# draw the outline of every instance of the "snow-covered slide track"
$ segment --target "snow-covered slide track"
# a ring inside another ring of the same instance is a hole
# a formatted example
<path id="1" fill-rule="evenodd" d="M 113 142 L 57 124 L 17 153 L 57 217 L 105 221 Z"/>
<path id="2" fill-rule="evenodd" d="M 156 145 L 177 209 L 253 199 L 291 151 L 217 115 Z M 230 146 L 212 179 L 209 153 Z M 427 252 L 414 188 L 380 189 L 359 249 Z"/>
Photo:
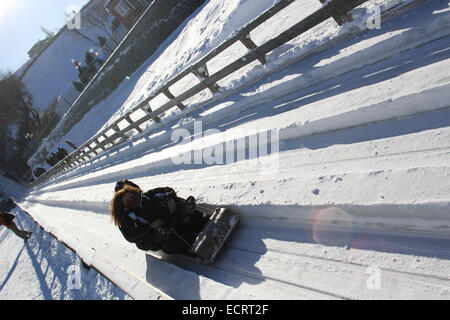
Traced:
<path id="1" fill-rule="evenodd" d="M 257 88 L 253 87 L 241 94 L 247 98 L 236 101 L 235 97 L 231 97 L 232 105 L 227 102 L 222 106 L 200 114 L 203 126 L 210 124 L 213 128 L 222 120 L 225 124 L 230 114 L 241 113 L 247 109 L 254 109 L 262 104 L 298 91 L 303 92 L 299 100 L 309 99 L 322 95 L 331 95 L 331 98 L 323 101 L 329 105 L 322 108 L 322 112 L 313 113 L 307 109 L 290 115 L 289 122 L 294 116 L 302 122 L 294 122 L 284 127 L 277 123 L 273 127 L 282 130 L 280 139 L 288 139 L 311 134 L 395 118 L 409 116 L 416 113 L 427 112 L 445 107 L 449 98 L 446 72 L 440 72 L 448 67 L 448 62 L 438 63 L 426 68 L 417 68 L 448 57 L 448 49 L 441 51 L 449 43 L 450 18 L 445 15 L 435 19 L 429 12 L 423 16 L 421 23 L 410 29 L 410 21 L 407 20 L 392 28 L 386 28 L 382 34 L 357 40 L 333 50 L 336 54 L 330 59 L 327 52 L 314 59 L 309 59 L 289 72 L 282 78 L 272 81 Z M 104 164 L 109 165 L 115 161 L 109 158 L 117 157 L 117 150 L 105 155 L 101 155 L 74 169 L 56 178 L 55 182 L 98 169 Z M 409 81 L 409 87 L 391 89 L 389 81 L 371 86 L 375 82 L 380 81 L 385 73 L 398 74 L 416 69 L 399 81 Z M 136 146 L 136 141 L 129 142 L 135 154 L 161 145 L 170 140 L 171 131 L 152 138 L 143 146 Z M 357 96 L 368 96 L 357 106 L 344 94 L 337 99 L 334 92 L 350 91 L 364 85 L 368 87 Z M 376 91 L 388 90 L 388 100 L 383 96 L 376 96 Z M 186 111 L 186 117 L 197 116 L 194 108 Z M 415 55 L 410 58 L 408 52 L 415 48 L 428 47 L 428 49 L 414 50 Z M 322 90 L 317 90 L 318 84 L 333 82 Z M 405 60 L 399 64 L 398 57 L 390 58 L 394 55 L 402 55 Z M 380 68 L 380 62 L 390 59 L 392 63 L 384 63 L 385 69 Z M 188 122 L 183 128 L 192 131 L 193 124 Z M 370 72 L 368 65 L 375 65 L 374 71 Z M 281 104 L 275 108 L 286 109 L 285 105 Z M 120 154 L 119 161 L 127 156 Z M 410 79 L 422 79 L 412 83 Z M 311 72 L 311 65 L 315 66 Z M 426 99 L 428 103 L 421 103 Z"/>
<path id="2" fill-rule="evenodd" d="M 138 144 L 126 151 L 75 171 L 32 191 L 22 204 L 42 226 L 75 246 L 79 244 L 100 253 L 134 276 L 176 299 L 450 299 L 450 205 L 450 76 L 450 37 L 442 34 L 416 46 L 407 41 L 400 41 L 405 47 L 394 48 L 398 54 L 373 60 L 364 60 L 363 51 L 375 47 L 381 50 L 381 43 L 392 37 L 415 39 L 428 28 L 424 25 L 411 23 L 421 14 L 417 12 L 385 26 L 390 34 L 373 32 L 364 41 L 348 43 L 302 62 L 231 97 L 226 105 L 236 106 L 232 113 L 218 106 L 191 114 L 196 120 L 205 117 L 204 130 L 217 128 L 221 131 L 205 139 L 203 145 L 172 143 L 169 134 L 162 135 L 157 145 Z M 170 257 L 144 253 L 125 241 L 109 220 L 108 207 L 115 181 L 128 177 L 145 189 L 165 185 L 174 187 L 180 196 L 195 195 L 201 202 L 231 206 L 244 216 L 242 224 L 225 248 L 223 255 L 213 266 L 201 266 L 181 257 Z M 231 139 L 238 139 L 265 130 L 279 133 L 279 153 L 264 157 L 220 165 L 174 165 L 173 156 L 196 149 L 201 151 Z M 320 77 L 320 65 L 331 69 L 344 63 L 358 67 L 332 77 Z M 447 23 L 450 15 L 437 1 L 421 13 L 442 12 L 437 15 L 441 23 Z M 275 174 L 262 171 L 259 160 L 279 164 Z M 303 85 L 309 76 L 312 85 Z M 273 91 L 284 92 L 272 98 Z"/>

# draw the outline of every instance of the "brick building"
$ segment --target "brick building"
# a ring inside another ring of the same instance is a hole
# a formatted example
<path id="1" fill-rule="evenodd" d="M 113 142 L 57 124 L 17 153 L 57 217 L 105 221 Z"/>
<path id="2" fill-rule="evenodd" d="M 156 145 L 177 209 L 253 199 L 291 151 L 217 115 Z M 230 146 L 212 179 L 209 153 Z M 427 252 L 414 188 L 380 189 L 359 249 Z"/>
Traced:
<path id="1" fill-rule="evenodd" d="M 130 29 L 148 6 L 152 3 L 153 0 L 108 0 L 105 6 L 106 10 L 117 19 L 119 23 Z"/>

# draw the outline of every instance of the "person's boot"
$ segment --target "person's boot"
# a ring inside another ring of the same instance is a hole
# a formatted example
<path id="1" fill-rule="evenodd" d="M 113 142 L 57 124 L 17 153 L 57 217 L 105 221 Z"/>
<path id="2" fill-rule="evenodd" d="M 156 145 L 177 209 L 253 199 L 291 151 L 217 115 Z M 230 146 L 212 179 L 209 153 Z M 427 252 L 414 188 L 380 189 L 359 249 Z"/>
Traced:
<path id="1" fill-rule="evenodd" d="M 11 232 L 12 230 L 17 236 L 21 238 L 26 242 L 30 237 L 32 233 L 30 232 L 18 229 L 14 224 L 11 228 Z"/>
<path id="2" fill-rule="evenodd" d="M 25 243 L 26 242 L 27 242 L 29 238 L 30 238 L 32 233 L 27 231 L 22 231 L 22 236 L 21 236 Z"/>

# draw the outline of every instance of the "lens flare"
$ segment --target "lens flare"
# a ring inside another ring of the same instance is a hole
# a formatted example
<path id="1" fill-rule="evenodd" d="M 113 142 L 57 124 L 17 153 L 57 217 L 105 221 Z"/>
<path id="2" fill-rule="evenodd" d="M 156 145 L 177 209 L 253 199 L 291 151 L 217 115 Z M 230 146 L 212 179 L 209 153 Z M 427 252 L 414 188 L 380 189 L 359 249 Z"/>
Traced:
<path id="1" fill-rule="evenodd" d="M 350 245 L 351 243 L 353 232 L 353 224 L 352 217 L 348 213 L 341 209 L 336 207 L 330 207 L 317 212 L 312 218 L 312 236 L 315 242 L 322 245 L 331 246 L 337 246 L 342 247 Z"/>
<path id="2" fill-rule="evenodd" d="M 11 15 L 16 8 L 17 10 L 16 0 L 2 0 L 0 3 L 0 23 L 3 22 L 2 19 L 8 15 Z"/>
<path id="3" fill-rule="evenodd" d="M 397 246 L 392 242 L 379 236 L 371 235 L 358 235 L 353 239 L 352 243 L 351 248 L 356 249 L 368 250 L 372 250 L 391 253 L 397 252 Z"/>

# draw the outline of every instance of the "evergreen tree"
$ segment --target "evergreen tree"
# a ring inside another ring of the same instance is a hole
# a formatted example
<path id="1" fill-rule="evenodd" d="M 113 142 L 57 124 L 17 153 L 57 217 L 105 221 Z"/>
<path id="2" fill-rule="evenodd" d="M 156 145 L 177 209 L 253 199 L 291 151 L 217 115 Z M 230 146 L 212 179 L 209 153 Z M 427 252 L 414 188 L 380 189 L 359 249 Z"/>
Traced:
<path id="1" fill-rule="evenodd" d="M 83 83 L 79 82 L 73 81 L 73 84 L 77 91 L 81 93 L 84 89 L 84 87 Z"/>
<path id="2" fill-rule="evenodd" d="M 21 176 L 29 169 L 26 163 L 31 151 L 30 146 L 31 139 L 40 125 L 39 113 L 32 108 L 32 97 L 26 90 L 24 84 L 11 73 L 2 73 L 0 76 L 0 119 L 2 123 L 0 127 L 0 147 L 2 151 L 0 154 L 0 168 L 4 170 L 8 170 Z"/>

